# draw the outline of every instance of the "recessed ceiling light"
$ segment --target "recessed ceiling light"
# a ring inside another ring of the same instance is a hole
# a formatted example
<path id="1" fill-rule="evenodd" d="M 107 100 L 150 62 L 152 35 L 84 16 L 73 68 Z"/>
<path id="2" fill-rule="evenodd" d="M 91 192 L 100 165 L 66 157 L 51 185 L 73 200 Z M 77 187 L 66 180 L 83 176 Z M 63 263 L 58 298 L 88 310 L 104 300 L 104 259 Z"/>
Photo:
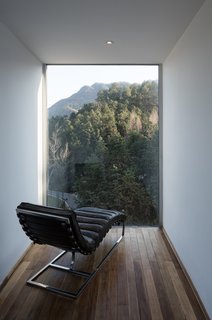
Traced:
<path id="1" fill-rule="evenodd" d="M 114 42 L 110 40 L 109 40 L 107 41 L 106 42 L 107 45 L 112 45 Z"/>

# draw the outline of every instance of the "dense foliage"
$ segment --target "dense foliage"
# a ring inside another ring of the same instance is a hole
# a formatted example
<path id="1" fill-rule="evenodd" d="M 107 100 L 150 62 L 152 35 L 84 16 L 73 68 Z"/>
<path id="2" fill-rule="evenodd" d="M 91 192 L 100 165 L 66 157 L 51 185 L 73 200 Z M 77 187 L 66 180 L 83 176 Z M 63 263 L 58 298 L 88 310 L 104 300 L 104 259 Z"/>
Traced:
<path id="1" fill-rule="evenodd" d="M 159 190 L 159 159 L 158 124 L 158 94 L 157 81 L 145 81 L 141 85 L 135 84 L 131 85 L 115 83 L 107 90 L 99 91 L 96 102 L 85 105 L 77 112 L 65 117 L 54 117 L 49 120 L 49 190 L 60 191 L 77 194 L 78 206 L 94 206 L 111 208 L 125 211 L 128 216 L 128 222 L 136 224 L 158 224 Z"/>

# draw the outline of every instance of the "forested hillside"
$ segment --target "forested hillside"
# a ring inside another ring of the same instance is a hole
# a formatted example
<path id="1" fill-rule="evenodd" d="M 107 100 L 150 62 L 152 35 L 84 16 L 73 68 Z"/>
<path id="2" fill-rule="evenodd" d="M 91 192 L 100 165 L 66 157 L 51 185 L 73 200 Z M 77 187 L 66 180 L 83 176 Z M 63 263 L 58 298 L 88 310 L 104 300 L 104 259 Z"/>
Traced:
<path id="1" fill-rule="evenodd" d="M 135 84 L 122 86 L 117 83 L 112 84 L 109 89 L 99 91 L 95 102 L 84 105 L 77 113 L 73 113 L 69 116 L 53 117 L 49 120 L 49 190 L 60 191 L 77 194 L 78 206 L 95 206 L 123 210 L 128 214 L 128 223 L 143 224 L 158 224 L 159 192 L 159 148 L 158 125 L 158 92 L 157 81 L 145 81 L 141 85 Z"/>
<path id="2" fill-rule="evenodd" d="M 99 91 L 103 89 L 109 89 L 110 85 L 105 84 L 101 83 L 95 83 L 91 86 L 84 86 L 77 92 L 71 95 L 70 97 L 60 100 L 53 105 L 48 109 L 48 118 L 50 118 L 54 116 L 68 116 L 73 112 L 77 112 L 84 104 L 94 102 L 96 99 Z"/>

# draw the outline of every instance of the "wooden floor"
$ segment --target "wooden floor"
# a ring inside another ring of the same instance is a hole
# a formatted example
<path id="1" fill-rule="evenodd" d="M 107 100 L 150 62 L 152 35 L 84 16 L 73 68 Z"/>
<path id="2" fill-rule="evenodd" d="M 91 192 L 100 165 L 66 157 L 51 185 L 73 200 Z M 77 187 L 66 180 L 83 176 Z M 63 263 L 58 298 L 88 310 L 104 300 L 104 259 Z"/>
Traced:
<path id="1" fill-rule="evenodd" d="M 61 251 L 53 247 L 33 245 L 0 293 L 0 319 L 54 320 L 70 319 L 75 320 L 140 320 L 156 319 L 179 320 L 186 319 L 197 320 L 206 319 L 184 275 L 161 230 L 156 228 L 127 227 L 124 238 L 116 248 L 112 254 L 82 294 L 77 300 L 70 299 L 53 294 L 41 289 L 26 285 L 26 280 Z M 119 228 L 114 228 L 109 234 L 103 244 L 93 256 L 78 258 L 76 262 L 80 269 L 92 269 L 120 232 Z M 61 285 L 65 290 L 69 287 L 76 288 L 76 277 L 59 270 L 48 270 L 42 276 L 42 280 L 54 285 Z M 70 257 L 63 257 L 61 263 L 65 264 Z"/>

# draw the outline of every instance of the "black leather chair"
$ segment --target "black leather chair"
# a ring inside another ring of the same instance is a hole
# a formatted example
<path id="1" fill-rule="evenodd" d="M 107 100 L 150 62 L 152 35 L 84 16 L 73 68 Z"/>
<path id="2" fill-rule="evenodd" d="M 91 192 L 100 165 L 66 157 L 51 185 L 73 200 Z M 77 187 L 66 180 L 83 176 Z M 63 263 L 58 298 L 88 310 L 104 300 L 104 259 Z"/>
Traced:
<path id="1" fill-rule="evenodd" d="M 82 292 L 91 279 L 93 278 L 106 259 L 121 240 L 124 234 L 124 230 L 126 215 L 122 212 L 90 207 L 85 207 L 74 210 L 61 209 L 22 202 L 16 209 L 19 220 L 22 227 L 26 234 L 34 243 L 51 245 L 64 250 L 43 268 L 27 281 L 27 283 L 71 298 L 77 298 Z M 110 250 L 104 257 L 93 272 L 89 273 L 82 271 L 74 270 L 75 253 L 78 252 L 84 255 L 92 254 L 97 248 L 113 225 L 122 223 L 122 233 L 120 237 L 115 243 Z M 66 291 L 58 288 L 35 281 L 35 279 L 49 267 L 56 268 L 70 272 L 74 275 L 83 277 L 85 280 L 78 290 L 75 292 Z M 72 258 L 70 267 L 65 267 L 54 263 L 68 251 L 72 253 Z"/>

